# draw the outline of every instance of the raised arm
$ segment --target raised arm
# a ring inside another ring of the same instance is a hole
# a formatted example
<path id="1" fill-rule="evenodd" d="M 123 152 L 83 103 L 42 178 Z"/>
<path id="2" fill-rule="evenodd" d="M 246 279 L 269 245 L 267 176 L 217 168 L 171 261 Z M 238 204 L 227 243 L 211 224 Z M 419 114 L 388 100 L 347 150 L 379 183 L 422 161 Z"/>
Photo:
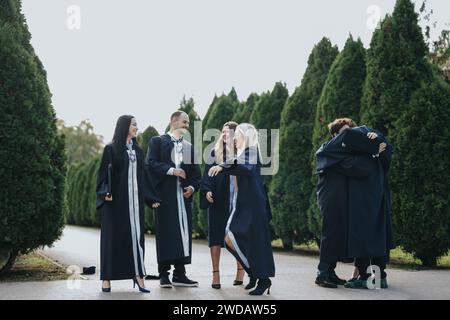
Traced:
<path id="1" fill-rule="evenodd" d="M 368 138 L 366 133 L 364 133 L 355 129 L 349 129 L 344 130 L 343 135 L 343 140 L 342 147 L 343 147 L 352 152 L 360 153 L 364 153 L 372 155 L 375 155 L 379 153 L 379 147 L 381 142 L 382 142 L 379 138 L 371 139 Z"/>

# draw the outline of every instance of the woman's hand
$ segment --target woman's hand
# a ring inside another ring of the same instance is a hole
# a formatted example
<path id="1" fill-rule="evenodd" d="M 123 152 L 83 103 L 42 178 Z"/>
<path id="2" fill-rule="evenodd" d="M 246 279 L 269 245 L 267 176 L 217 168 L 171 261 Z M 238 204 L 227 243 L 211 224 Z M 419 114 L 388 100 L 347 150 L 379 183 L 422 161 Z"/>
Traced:
<path id="1" fill-rule="evenodd" d="M 210 203 L 214 203 L 213 196 L 211 191 L 210 191 L 206 193 L 206 197 L 208 202 Z"/>
<path id="2" fill-rule="evenodd" d="M 152 204 L 152 208 L 155 209 L 159 207 L 160 205 L 161 204 L 157 202 Z"/>
<path id="3" fill-rule="evenodd" d="M 378 137 L 377 133 L 373 132 L 369 132 L 367 135 L 368 138 L 372 140 L 377 138 Z"/>
<path id="4" fill-rule="evenodd" d="M 107 201 L 111 202 L 113 199 L 111 194 L 107 194 L 105 197 L 105 201 Z"/>
<path id="5" fill-rule="evenodd" d="M 212 167 L 211 167 L 209 171 L 208 170 L 208 175 L 211 177 L 213 177 L 219 174 L 223 169 L 221 166 L 217 165 Z"/>
<path id="6" fill-rule="evenodd" d="M 380 143 L 379 148 L 379 153 L 380 153 L 384 152 L 387 146 L 387 144 L 383 142 L 384 143 Z"/>

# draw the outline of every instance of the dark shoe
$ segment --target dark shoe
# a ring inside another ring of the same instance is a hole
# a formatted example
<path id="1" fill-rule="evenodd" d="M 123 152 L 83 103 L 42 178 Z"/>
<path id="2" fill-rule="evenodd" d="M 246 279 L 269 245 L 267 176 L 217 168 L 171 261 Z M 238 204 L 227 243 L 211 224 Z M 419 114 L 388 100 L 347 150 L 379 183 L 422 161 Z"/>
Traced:
<path id="1" fill-rule="evenodd" d="M 330 280 L 337 285 L 344 285 L 348 282 L 346 280 L 342 279 L 339 278 L 335 272 L 332 272 L 329 277 Z"/>
<path id="2" fill-rule="evenodd" d="M 351 282 L 347 282 L 344 286 L 345 288 L 356 289 L 368 289 L 367 284 L 367 280 L 357 279 Z"/>
<path id="3" fill-rule="evenodd" d="M 243 281 L 241 280 L 234 280 L 233 284 L 234 286 L 238 286 L 243 284 Z M 238 268 L 237 271 L 241 271 L 245 269 L 242 268 Z"/>
<path id="4" fill-rule="evenodd" d="M 250 280 L 248 284 L 246 285 L 245 290 L 249 290 L 255 287 L 256 286 L 257 278 L 255 278 L 251 276 L 250 275 Z"/>
<path id="5" fill-rule="evenodd" d="M 109 293 L 107 292 L 111 292 L 111 286 L 107 287 L 103 287 L 103 284 L 102 287 L 102 292 Z"/>
<path id="6" fill-rule="evenodd" d="M 317 277 L 315 281 L 316 284 L 322 287 L 327 288 L 338 288 L 337 284 L 331 280 L 329 276 L 326 277 Z"/>
<path id="7" fill-rule="evenodd" d="M 172 284 L 169 279 L 169 277 L 166 273 L 165 275 L 161 274 L 160 277 L 160 287 L 163 288 L 171 288 L 173 287 Z"/>
<path id="8" fill-rule="evenodd" d="M 212 288 L 217 289 L 221 289 L 221 285 L 220 282 L 218 283 L 212 283 Z M 215 273 L 219 273 L 218 269 L 217 271 L 213 271 L 213 275 Z"/>
<path id="9" fill-rule="evenodd" d="M 172 278 L 172 282 L 174 286 L 187 287 L 198 287 L 198 282 L 196 281 L 191 280 L 184 275 L 176 275 L 174 274 Z"/>
<path id="10" fill-rule="evenodd" d="M 83 267 L 83 273 L 81 274 L 86 275 L 91 275 L 95 274 L 96 270 L 96 267 L 94 266 L 90 266 L 92 267 Z"/>
<path id="11" fill-rule="evenodd" d="M 145 287 L 141 287 L 139 283 L 136 278 L 133 278 L 133 288 L 135 288 L 136 284 L 137 284 L 139 291 L 143 293 L 150 293 L 150 290 L 146 289 Z"/>
<path id="12" fill-rule="evenodd" d="M 257 287 L 252 291 L 249 292 L 249 295 L 263 295 L 267 289 L 267 294 L 270 295 L 270 290 L 271 284 L 272 284 L 270 279 L 259 279 Z"/>

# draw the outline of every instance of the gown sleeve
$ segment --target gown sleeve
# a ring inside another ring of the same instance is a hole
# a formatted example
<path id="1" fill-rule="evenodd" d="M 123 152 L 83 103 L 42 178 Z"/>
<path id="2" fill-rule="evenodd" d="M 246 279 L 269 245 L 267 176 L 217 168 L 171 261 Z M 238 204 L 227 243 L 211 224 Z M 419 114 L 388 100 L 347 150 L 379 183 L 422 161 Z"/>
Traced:
<path id="1" fill-rule="evenodd" d="M 200 166 L 199 165 L 195 158 L 195 151 L 193 146 L 191 146 L 191 155 L 192 153 L 194 159 L 193 163 L 188 166 L 190 166 L 189 175 L 187 171 L 186 174 L 187 172 L 186 183 L 185 181 L 186 186 L 191 186 L 194 188 L 195 192 L 199 191 L 202 179 Z"/>
<path id="2" fill-rule="evenodd" d="M 144 192 L 144 200 L 146 204 L 147 204 L 150 208 L 152 204 L 157 203 L 162 203 L 161 197 L 160 196 L 157 191 L 154 184 L 153 185 L 150 173 L 146 167 L 144 171 L 144 187 L 145 185 Z"/>
<path id="3" fill-rule="evenodd" d="M 156 188 L 166 175 L 168 171 L 171 167 L 167 163 L 161 162 L 161 137 L 157 136 L 151 139 L 149 143 L 147 155 L 145 163 L 146 170 L 147 170 L 154 187 Z"/>
<path id="4" fill-rule="evenodd" d="M 109 193 L 111 194 L 112 167 L 112 153 L 111 146 L 107 145 L 104 149 L 99 168 L 97 176 L 96 195 L 97 193 L 96 208 L 99 209 L 103 206 L 105 199 L 106 194 Z"/>
<path id="5" fill-rule="evenodd" d="M 206 209 L 210 206 L 210 202 L 206 199 L 206 194 L 211 191 L 212 193 L 213 189 L 214 177 L 209 177 L 208 173 L 209 169 L 213 166 L 214 163 L 212 155 L 205 165 L 203 176 L 201 181 L 200 190 L 200 208 L 202 209 Z"/>
<path id="6" fill-rule="evenodd" d="M 378 135 L 378 139 L 387 144 L 385 151 L 384 150 L 381 154 L 380 152 L 379 158 L 383 168 L 385 174 L 387 174 L 388 173 L 393 152 L 393 145 L 386 139 L 382 133 L 376 130 L 372 130 Z"/>
<path id="7" fill-rule="evenodd" d="M 372 140 L 368 138 L 366 134 L 357 130 L 351 129 L 346 129 L 343 134 L 343 142 L 342 146 L 345 148 L 350 150 L 354 152 L 364 153 L 372 155 L 378 154 L 379 150 L 379 145 L 382 141 L 378 138 Z"/>

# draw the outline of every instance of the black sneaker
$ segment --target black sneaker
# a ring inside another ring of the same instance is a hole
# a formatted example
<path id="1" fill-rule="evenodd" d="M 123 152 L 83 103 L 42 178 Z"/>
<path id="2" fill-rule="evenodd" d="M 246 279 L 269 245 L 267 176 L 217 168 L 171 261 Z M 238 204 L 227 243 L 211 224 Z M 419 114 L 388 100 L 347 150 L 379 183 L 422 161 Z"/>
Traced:
<path id="1" fill-rule="evenodd" d="M 329 288 L 338 288 L 337 284 L 333 282 L 330 278 L 331 277 L 317 277 L 315 281 L 316 284 L 322 287 Z"/>
<path id="2" fill-rule="evenodd" d="M 339 278 L 335 272 L 332 272 L 329 277 L 330 280 L 337 285 L 344 285 L 348 282 L 346 280 L 342 279 Z"/>
<path id="3" fill-rule="evenodd" d="M 163 288 L 171 288 L 173 287 L 171 281 L 170 283 L 169 276 L 167 275 L 160 275 L 160 287 Z"/>
<path id="4" fill-rule="evenodd" d="M 196 281 L 191 280 L 184 275 L 176 275 L 174 274 L 172 278 L 172 282 L 174 286 L 187 287 L 198 287 L 198 282 Z"/>

